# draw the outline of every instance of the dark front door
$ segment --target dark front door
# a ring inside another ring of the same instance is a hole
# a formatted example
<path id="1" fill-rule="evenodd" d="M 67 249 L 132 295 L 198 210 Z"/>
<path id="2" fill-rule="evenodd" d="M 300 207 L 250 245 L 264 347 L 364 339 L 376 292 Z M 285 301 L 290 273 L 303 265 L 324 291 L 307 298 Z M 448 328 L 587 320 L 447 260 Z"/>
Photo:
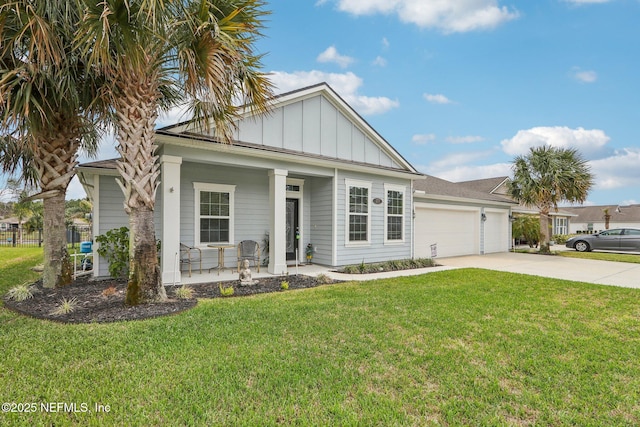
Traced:
<path id="1" fill-rule="evenodd" d="M 296 260 L 296 250 L 298 247 L 299 227 L 298 218 L 299 200 L 287 198 L 286 201 L 286 260 Z"/>

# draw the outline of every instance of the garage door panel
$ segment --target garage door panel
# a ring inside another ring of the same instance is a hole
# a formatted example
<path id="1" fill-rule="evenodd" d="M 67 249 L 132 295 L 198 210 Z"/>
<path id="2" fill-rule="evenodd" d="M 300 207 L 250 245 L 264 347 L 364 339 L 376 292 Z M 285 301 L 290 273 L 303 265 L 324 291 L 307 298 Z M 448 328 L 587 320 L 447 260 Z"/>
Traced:
<path id="1" fill-rule="evenodd" d="M 474 211 L 449 209 L 416 208 L 415 235 L 415 247 L 416 257 L 431 257 L 431 244 L 437 244 L 437 253 L 438 257 L 456 256 L 474 254 L 478 253 L 479 241 L 478 225 L 479 213 Z"/>
<path id="2" fill-rule="evenodd" d="M 508 227 L 509 227 L 508 212 L 487 212 L 487 221 L 485 222 L 484 239 L 484 252 L 489 253 L 504 252 L 508 251 L 509 245 Z"/>

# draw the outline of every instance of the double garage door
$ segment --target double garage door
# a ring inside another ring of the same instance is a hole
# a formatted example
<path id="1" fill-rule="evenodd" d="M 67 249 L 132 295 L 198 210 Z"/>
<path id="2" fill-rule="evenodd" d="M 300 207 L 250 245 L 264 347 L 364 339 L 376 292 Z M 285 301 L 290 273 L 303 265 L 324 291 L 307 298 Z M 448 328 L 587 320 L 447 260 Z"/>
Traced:
<path id="1" fill-rule="evenodd" d="M 481 221 L 481 208 L 459 207 L 422 203 L 415 203 L 415 256 L 428 258 L 432 257 L 432 248 L 434 244 L 437 251 L 437 257 L 446 257 L 508 251 L 509 243 L 509 231 L 508 210 L 497 210 L 485 209 L 486 221 Z"/>

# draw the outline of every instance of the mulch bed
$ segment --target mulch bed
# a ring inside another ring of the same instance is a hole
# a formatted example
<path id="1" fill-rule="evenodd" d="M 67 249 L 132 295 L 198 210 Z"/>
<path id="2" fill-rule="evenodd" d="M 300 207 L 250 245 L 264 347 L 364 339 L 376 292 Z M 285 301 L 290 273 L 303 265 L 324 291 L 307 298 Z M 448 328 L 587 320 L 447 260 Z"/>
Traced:
<path id="1" fill-rule="evenodd" d="M 52 289 L 43 288 L 42 283 L 38 282 L 31 286 L 33 297 L 24 301 L 15 301 L 4 298 L 5 307 L 15 311 L 36 318 L 68 323 L 103 323 L 144 319 L 174 314 L 193 308 L 197 303 L 197 299 L 221 297 L 220 293 L 219 282 L 188 285 L 193 291 L 194 299 L 177 299 L 174 292 L 178 287 L 170 286 L 166 287 L 168 300 L 164 302 L 132 306 L 125 306 L 126 281 L 109 279 L 105 280 L 93 280 L 86 278 L 80 278 L 68 286 Z M 221 282 L 224 287 L 232 286 L 234 290 L 233 297 L 252 295 L 273 292 L 281 292 L 281 281 L 286 280 L 289 284 L 289 290 L 311 288 L 320 285 L 316 278 L 302 275 L 291 275 L 287 277 L 277 277 L 259 278 L 257 284 L 249 286 L 239 286 L 239 281 Z M 60 306 L 63 300 L 68 300 L 77 299 L 75 310 L 66 314 L 53 314 Z"/>

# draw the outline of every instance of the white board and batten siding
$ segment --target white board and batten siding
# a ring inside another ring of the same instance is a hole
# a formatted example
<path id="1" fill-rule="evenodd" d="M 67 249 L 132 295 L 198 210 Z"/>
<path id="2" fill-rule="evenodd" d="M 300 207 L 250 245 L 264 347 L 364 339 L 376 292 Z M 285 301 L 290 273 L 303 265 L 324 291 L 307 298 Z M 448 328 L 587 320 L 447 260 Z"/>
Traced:
<path id="1" fill-rule="evenodd" d="M 245 118 L 239 122 L 236 138 L 240 141 L 331 158 L 379 166 L 402 169 L 402 165 L 395 161 L 390 154 L 373 141 L 374 136 L 349 119 L 332 101 L 320 94 L 275 108 L 269 115 Z"/>

